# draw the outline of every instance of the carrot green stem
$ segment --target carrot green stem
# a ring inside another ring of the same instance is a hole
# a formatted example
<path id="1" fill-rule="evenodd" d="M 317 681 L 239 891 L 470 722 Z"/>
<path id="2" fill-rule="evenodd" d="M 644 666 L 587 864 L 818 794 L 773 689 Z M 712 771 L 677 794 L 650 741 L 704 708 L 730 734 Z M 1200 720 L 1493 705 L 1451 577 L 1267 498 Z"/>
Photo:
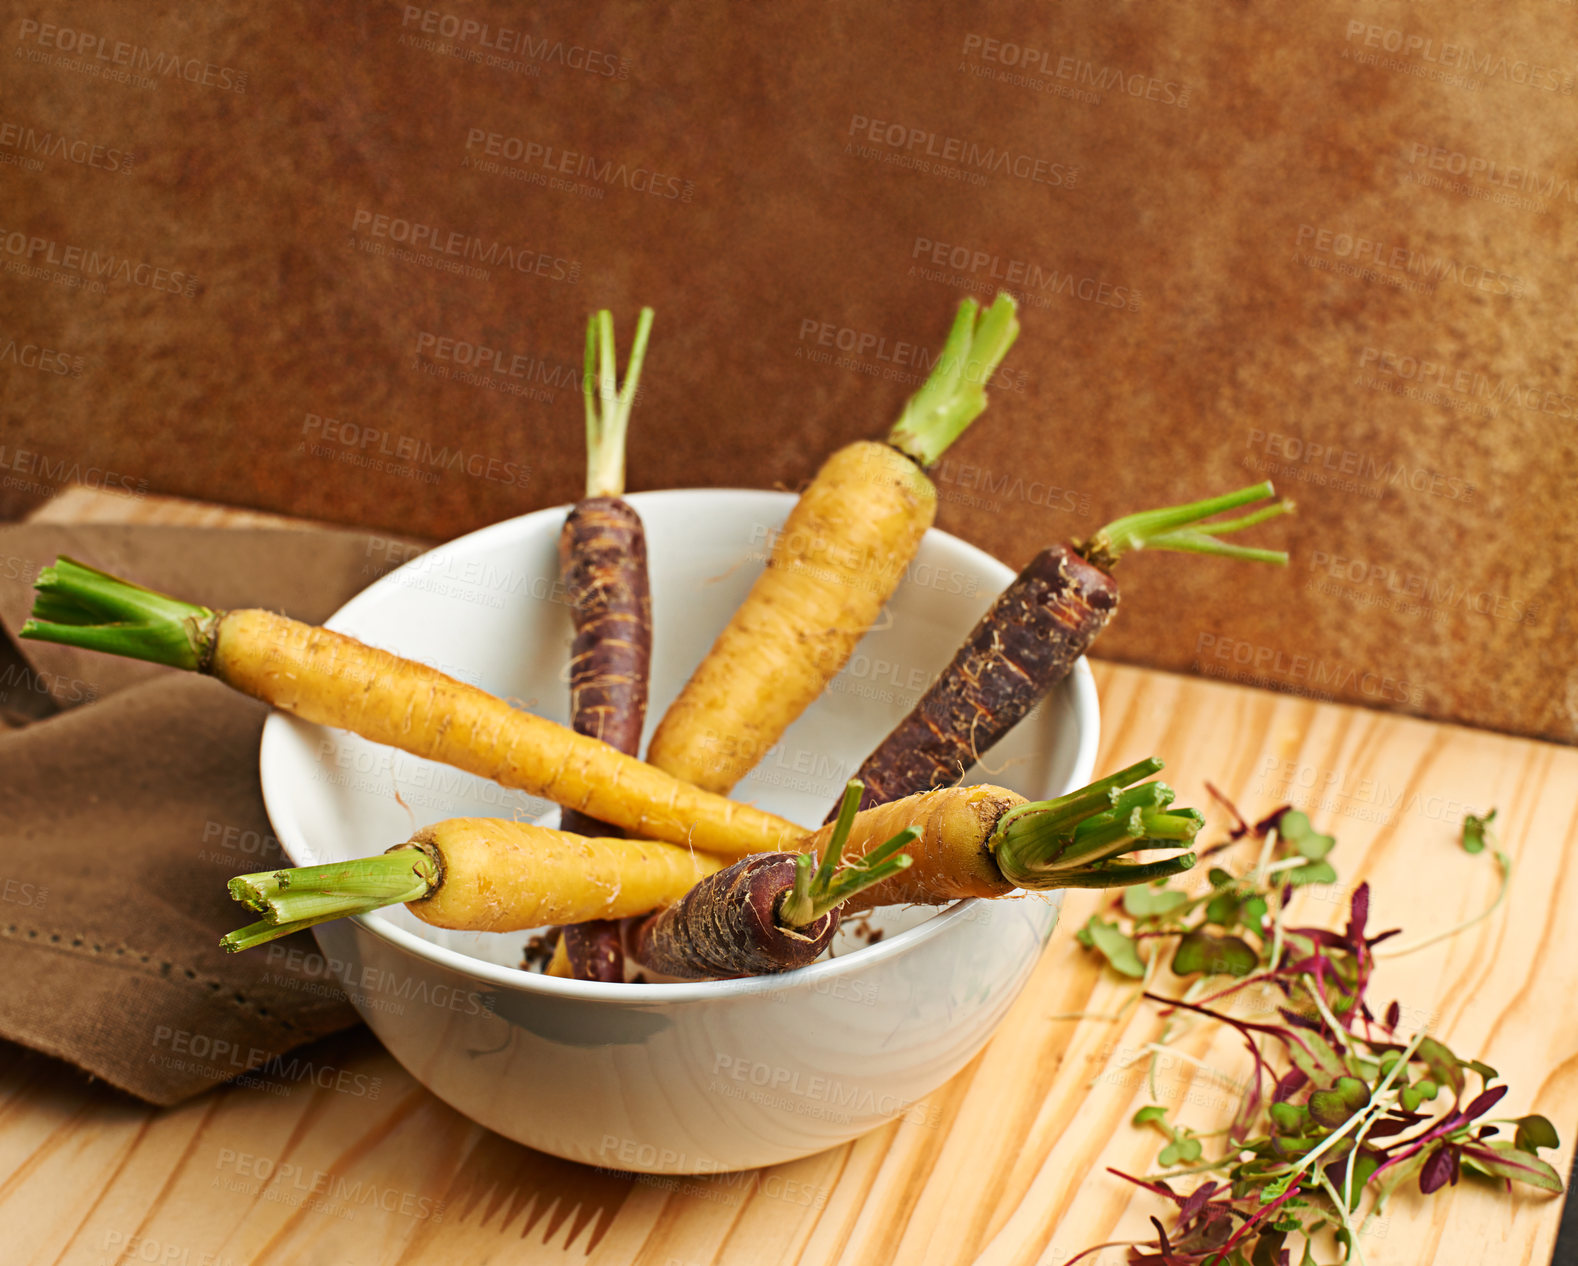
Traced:
<path id="1" fill-rule="evenodd" d="M 625 455 L 627 427 L 641 373 L 654 313 L 650 307 L 641 308 L 623 386 L 616 387 L 617 362 L 612 311 L 600 310 L 588 319 L 583 382 L 588 454 L 587 497 L 622 496 L 625 489 Z"/>
<path id="2" fill-rule="evenodd" d="M 914 862 L 911 857 L 901 852 L 921 834 L 918 829 L 911 827 L 901 831 L 857 860 L 846 865 L 838 871 L 823 893 L 815 897 L 813 908 L 813 921 L 858 893 L 908 868 Z"/>
<path id="3" fill-rule="evenodd" d="M 778 920 L 784 927 L 799 927 L 813 922 L 857 893 L 907 868 L 914 860 L 901 852 L 920 834 L 915 828 L 907 828 L 859 858 L 841 867 L 836 864 L 852 830 L 864 786 L 859 780 L 851 780 L 846 786 L 837 817 L 818 863 L 807 853 L 796 857 L 795 884 L 779 905 Z"/>
<path id="4" fill-rule="evenodd" d="M 1052 801 L 1032 802 L 1017 806 L 999 820 L 997 828 L 998 833 L 1019 817 L 1032 814 L 1049 827 L 1054 825 L 1053 814 L 1057 828 L 1071 830 L 1083 819 L 1098 811 L 1113 808 L 1119 789 L 1161 771 L 1165 764 L 1158 758 L 1151 757 Z"/>
<path id="5" fill-rule="evenodd" d="M 219 944 L 232 953 L 328 920 L 363 914 L 385 906 L 419 900 L 431 895 L 441 883 L 442 868 L 438 858 L 419 846 L 401 845 L 381 855 L 349 861 L 237 876 L 228 883 L 232 898 L 264 916 L 260 921 L 226 935 Z"/>
<path id="6" fill-rule="evenodd" d="M 1163 763 L 1153 757 L 1057 799 L 1020 805 L 1001 817 L 989 841 L 1001 873 L 1020 888 L 1105 887 L 1130 884 L 1188 869 L 1195 862 L 1192 854 L 1139 865 L 1114 865 L 1112 859 L 1141 847 L 1170 847 L 1194 839 L 1204 819 L 1193 809 L 1168 810 L 1176 793 L 1162 782 L 1127 786 L 1161 769 Z"/>
<path id="7" fill-rule="evenodd" d="M 21 637 L 111 653 L 193 671 L 203 671 L 211 654 L 217 613 L 111 576 L 62 555 L 53 566 L 44 567 L 35 583 L 36 596 L 31 619 L 23 623 Z"/>
<path id="8" fill-rule="evenodd" d="M 1107 860 L 1130 850 L 1143 841 L 1190 841 L 1199 830 L 1202 820 L 1193 810 L 1171 815 L 1137 808 L 1129 811 L 1102 814 L 1081 824 L 1072 835 L 1071 841 L 1059 856 L 1060 865 L 1067 866 L 1077 862 L 1085 865 Z"/>
<path id="9" fill-rule="evenodd" d="M 843 847 L 851 833 L 864 788 L 863 782 L 853 778 L 846 786 L 839 807 L 834 827 L 825 845 L 815 877 L 815 882 L 825 887 L 831 879 Z"/>
<path id="10" fill-rule="evenodd" d="M 1063 878 L 1057 886 L 1071 888 L 1094 888 L 1099 889 L 1132 886 L 1170 877 L 1189 870 L 1196 862 L 1196 855 L 1190 852 L 1153 862 L 1136 864 L 1103 864 L 1091 867 L 1088 871 L 1074 873 Z"/>
<path id="11" fill-rule="evenodd" d="M 1171 787 L 1164 783 L 1152 782 L 1129 788 L 1118 793 L 1113 800 L 1109 813 L 1126 812 L 1137 809 L 1145 810 L 1164 809 L 1175 799 L 1176 794 Z M 1075 828 L 1077 835 L 1082 835 L 1093 829 L 1097 819 L 1087 819 Z"/>
<path id="12" fill-rule="evenodd" d="M 339 914 L 328 914 L 317 918 L 297 920 L 286 924 L 281 924 L 265 919 L 236 930 L 221 938 L 220 946 L 228 952 L 235 953 L 275 940 L 318 924 L 344 917 Z"/>
<path id="13" fill-rule="evenodd" d="M 1017 305 L 1012 296 L 1003 291 L 982 314 L 975 299 L 963 300 L 941 354 L 926 381 L 908 400 L 900 417 L 888 436 L 888 442 L 924 467 L 932 465 L 987 406 L 985 386 L 1018 335 Z"/>
<path id="14" fill-rule="evenodd" d="M 1075 547 L 1079 553 L 1094 564 L 1107 570 L 1127 552 L 1146 548 L 1193 552 L 1284 565 L 1289 561 L 1286 552 L 1252 548 L 1222 542 L 1218 537 L 1236 532 L 1293 510 L 1293 504 L 1283 499 L 1235 519 L 1204 523 L 1211 516 L 1275 496 L 1273 485 L 1268 481 L 1232 493 L 1188 504 L 1137 513 L 1115 520 Z"/>

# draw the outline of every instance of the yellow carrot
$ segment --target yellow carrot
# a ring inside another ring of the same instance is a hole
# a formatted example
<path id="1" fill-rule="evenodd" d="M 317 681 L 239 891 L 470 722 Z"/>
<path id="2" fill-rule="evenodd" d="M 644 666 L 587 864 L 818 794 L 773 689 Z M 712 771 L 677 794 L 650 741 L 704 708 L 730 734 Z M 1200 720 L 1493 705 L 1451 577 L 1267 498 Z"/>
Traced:
<path id="1" fill-rule="evenodd" d="M 252 608 L 220 612 L 178 601 L 63 558 L 40 574 L 34 616 L 22 629 L 22 636 L 122 654 L 209 674 L 242 692 L 312 722 L 332 726 L 548 799 L 646 838 L 678 843 L 731 857 L 792 846 L 804 831 L 781 818 L 698 789 L 594 739 L 519 709 L 479 688 L 339 633 Z"/>
<path id="2" fill-rule="evenodd" d="M 864 856 L 907 827 L 919 832 L 906 851 L 913 864 L 845 901 L 844 915 L 888 904 L 941 904 L 964 898 L 995 898 L 1018 889 L 1127 886 L 1187 870 L 1195 860 L 1191 853 L 1142 864 L 1122 864 L 1111 860 L 1137 848 L 1172 848 L 1193 838 L 1202 820 L 1194 809 L 1168 809 L 1175 793 L 1162 783 L 1129 784 L 1160 770 L 1163 763 L 1151 758 L 1055 800 L 1031 802 L 1011 790 L 987 785 L 946 788 L 923 792 L 858 812 L 843 852 L 846 857 Z M 801 852 L 821 854 L 837 824 L 832 822 L 802 842 Z"/>
<path id="3" fill-rule="evenodd" d="M 986 841 L 1006 811 L 1026 802 L 1024 797 L 1002 787 L 984 785 L 937 789 L 858 812 L 844 856 L 860 855 L 908 826 L 920 832 L 906 851 L 913 864 L 905 871 L 846 902 L 845 913 L 884 904 L 938 904 L 968 897 L 992 898 L 1005 895 L 1017 886 L 1005 878 Z M 801 845 L 801 852 L 821 852 L 834 825 L 829 824 Z"/>
<path id="4" fill-rule="evenodd" d="M 574 978 L 574 973 L 565 939 L 562 933 L 556 943 L 548 965 L 544 968 L 544 974 L 562 978 Z"/>
<path id="5" fill-rule="evenodd" d="M 837 673 L 881 611 L 935 516 L 936 494 L 931 482 L 913 462 L 885 445 L 861 441 L 835 452 L 805 491 L 774 542 L 767 568 L 659 724 L 648 750 L 648 761 L 680 778 L 723 794 L 739 780 Z"/>
<path id="6" fill-rule="evenodd" d="M 967 897 L 1001 897 L 1016 889 L 1126 886 L 1177 873 L 1193 864 L 1192 853 L 1137 865 L 1112 860 L 1137 848 L 1176 847 L 1196 834 L 1202 818 L 1191 809 L 1168 810 L 1174 792 L 1159 782 L 1128 785 L 1161 769 L 1152 758 L 1055 800 L 1030 802 L 1010 790 L 989 786 L 933 790 L 856 813 L 862 784 L 850 782 L 838 821 L 801 840 L 799 854 L 756 855 L 727 869 L 714 857 L 665 843 L 627 839 L 590 839 L 547 828 L 490 819 L 456 819 L 436 824 L 376 858 L 241 876 L 229 883 L 232 895 L 265 917 L 220 942 L 236 951 L 324 921 L 403 902 L 418 917 L 436 926 L 472 931 L 514 931 L 546 924 L 622 918 L 676 905 L 675 917 L 648 922 L 642 943 L 667 963 L 693 960 L 689 971 L 750 972 L 796 965 L 763 920 L 790 930 L 816 925 L 830 938 L 834 924 L 823 917 L 840 905 L 845 915 L 889 903 L 939 904 Z M 753 909 L 731 910 L 730 901 L 747 901 Z M 724 881 L 695 886 L 716 873 Z"/>
<path id="7" fill-rule="evenodd" d="M 413 915 L 434 926 L 465 931 L 512 932 L 543 925 L 623 918 L 670 904 L 724 864 L 719 859 L 671 844 L 628 838 L 587 838 L 544 827 L 498 819 L 458 818 L 432 825 L 381 855 L 352 861 L 244 875 L 230 881 L 231 896 L 265 917 L 259 922 L 230 934 L 220 942 L 229 951 L 244 949 L 317 923 L 404 902 Z"/>
<path id="8" fill-rule="evenodd" d="M 925 470 L 986 406 L 984 386 L 1018 333 L 1014 301 L 1003 293 L 976 324 L 977 304 L 966 299 L 932 375 L 909 402 L 885 444 L 859 440 L 832 454 L 803 493 L 774 541 L 766 569 L 660 722 L 647 752 L 650 763 L 706 790 L 726 795 L 842 668 L 899 583 L 936 515 L 937 493 Z"/>

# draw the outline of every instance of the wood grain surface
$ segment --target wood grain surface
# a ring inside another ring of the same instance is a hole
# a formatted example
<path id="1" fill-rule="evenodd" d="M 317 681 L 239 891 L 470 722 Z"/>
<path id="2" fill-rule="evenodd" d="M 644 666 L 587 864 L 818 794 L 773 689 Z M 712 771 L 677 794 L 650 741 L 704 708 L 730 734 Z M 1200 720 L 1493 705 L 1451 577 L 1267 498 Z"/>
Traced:
<path id="1" fill-rule="evenodd" d="M 189 499 L 152 494 L 137 496 L 117 495 L 80 485 L 73 485 L 62 490 L 26 517 L 27 522 L 66 524 L 138 524 L 195 527 L 266 528 L 298 530 L 321 526 L 313 520 Z"/>
<path id="2" fill-rule="evenodd" d="M 1110 1021 L 1128 990 L 1075 944 L 1072 933 L 1098 904 L 1098 894 L 1075 893 L 1031 981 L 986 1049 L 959 1075 L 896 1122 L 842 1148 L 766 1170 L 704 1178 L 651 1178 L 600 1171 L 530 1151 L 473 1125 L 416 1084 L 363 1029 L 328 1040 L 303 1054 L 332 1077 L 277 1074 L 213 1091 L 175 1109 L 151 1110 L 20 1047 L 0 1047 L 0 1217 L 7 1264 L 97 1266 L 139 1261 L 194 1266 L 370 1266 L 582 1262 L 623 1266 L 749 1266 L 753 1263 L 1060 1266 L 1089 1245 L 1146 1234 L 1158 1203 L 1105 1171 L 1148 1172 L 1159 1139 L 1127 1124 L 1139 1104 L 1162 1101 L 1199 1129 L 1215 1128 L 1231 1114 L 1232 1091 L 1197 1058 L 1231 1079 L 1243 1072 L 1236 1040 L 1201 1029 L 1180 1041 L 1148 1087 L 1139 1061 L 1162 1025 L 1144 1005 Z M 1578 753 L 1568 748 L 1134 668 L 1097 666 L 1104 730 L 1099 769 L 1162 753 L 1182 802 L 1205 806 L 1216 839 L 1225 817 L 1206 803 L 1207 778 L 1253 814 L 1291 799 L 1337 836 L 1338 886 L 1303 890 L 1292 913 L 1303 923 L 1340 924 L 1354 883 L 1372 883 L 1372 927 L 1403 926 L 1408 943 L 1481 911 L 1497 887 L 1490 855 L 1468 856 L 1456 844 L 1463 811 L 1499 807 L 1502 842 L 1517 864 L 1508 902 L 1465 934 L 1379 966 L 1373 997 L 1403 1000 L 1405 1024 L 1427 1024 L 1460 1052 L 1492 1063 L 1511 1085 L 1506 1112 L 1544 1111 L 1564 1136 L 1553 1163 L 1566 1174 L 1578 1125 L 1578 1014 L 1574 1008 Z M 1363 1243 L 1368 1266 L 1547 1261 L 1555 1241 L 1561 1201 L 1545 1196 L 1506 1197 L 1468 1180 L 1427 1200 L 1403 1192 Z M 195 511 L 174 505 L 154 516 L 169 523 Z M 1085 1260 L 1117 1266 L 1120 1249 Z"/>

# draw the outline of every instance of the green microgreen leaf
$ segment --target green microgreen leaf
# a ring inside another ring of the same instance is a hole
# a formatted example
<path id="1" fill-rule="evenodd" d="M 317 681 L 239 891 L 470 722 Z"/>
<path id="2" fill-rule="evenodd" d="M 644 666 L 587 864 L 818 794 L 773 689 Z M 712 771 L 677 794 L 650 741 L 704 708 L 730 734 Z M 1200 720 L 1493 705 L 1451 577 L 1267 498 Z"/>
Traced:
<path id="1" fill-rule="evenodd" d="M 1290 1060 L 1312 1083 L 1321 1088 L 1331 1088 L 1341 1078 L 1347 1075 L 1346 1066 L 1327 1040 L 1317 1032 L 1300 1029 L 1289 1043 L 1288 1052 Z"/>
<path id="2" fill-rule="evenodd" d="M 1206 906 L 1205 911 L 1206 921 L 1229 929 L 1237 926 L 1240 918 L 1240 899 L 1231 891 L 1222 891 L 1213 896 Z"/>
<path id="3" fill-rule="evenodd" d="M 1553 1167 L 1533 1154 L 1511 1146 L 1497 1146 L 1493 1143 L 1486 1145 L 1466 1144 L 1461 1151 L 1463 1165 L 1491 1177 L 1507 1179 L 1559 1194 L 1564 1189 L 1561 1177 Z"/>
<path id="4" fill-rule="evenodd" d="M 1175 952 L 1171 967 L 1175 975 L 1185 976 L 1203 972 L 1209 975 L 1247 976 L 1260 965 L 1259 955 L 1238 936 L 1216 936 L 1202 930 L 1194 930 L 1182 937 Z"/>
<path id="5" fill-rule="evenodd" d="M 1337 874 L 1332 865 L 1324 860 L 1315 860 L 1284 872 L 1280 876 L 1284 881 L 1297 887 L 1314 884 L 1334 884 L 1337 880 Z"/>
<path id="6" fill-rule="evenodd" d="M 1439 1093 L 1439 1087 L 1431 1080 L 1425 1078 L 1411 1085 L 1404 1087 L 1400 1095 L 1400 1102 L 1406 1112 L 1416 1112 L 1421 1104 L 1433 1100 Z"/>
<path id="7" fill-rule="evenodd" d="M 1310 1120 L 1310 1113 L 1307 1107 L 1287 1102 L 1275 1102 L 1270 1105 L 1269 1115 L 1278 1133 L 1286 1135 L 1302 1135 L 1307 1128 Z"/>
<path id="8" fill-rule="evenodd" d="M 1361 1151 L 1353 1157 L 1351 1193 L 1347 1201 L 1347 1207 L 1350 1212 L 1357 1210 L 1364 1196 L 1364 1187 L 1382 1163 L 1382 1158 L 1371 1152 Z M 1348 1165 L 1345 1160 L 1327 1168 L 1327 1173 L 1334 1187 L 1340 1194 L 1347 1182 Z"/>
<path id="9" fill-rule="evenodd" d="M 1125 912 L 1135 919 L 1150 918 L 1165 915 L 1188 903 L 1187 894 L 1169 888 L 1146 885 L 1133 885 L 1124 889 L 1122 901 Z"/>
<path id="10" fill-rule="evenodd" d="M 1135 942 L 1112 923 L 1093 915 L 1082 930 L 1080 936 L 1081 943 L 1098 950 L 1112 967 L 1124 975 L 1141 980 L 1145 975 L 1145 965 L 1139 955 Z"/>
<path id="11" fill-rule="evenodd" d="M 1436 1084 L 1449 1086 L 1455 1094 L 1460 1094 L 1466 1085 L 1461 1062 L 1446 1046 L 1434 1038 L 1427 1037 L 1420 1043 L 1417 1054 L 1431 1072 L 1432 1079 Z"/>
<path id="12" fill-rule="evenodd" d="M 1135 1258 L 1213 1266 L 1282 1266 L 1288 1235 L 1304 1236 L 1303 1263 L 1316 1266 L 1310 1242 L 1331 1234 L 1344 1249 L 1343 1262 L 1363 1263 L 1361 1232 L 1402 1184 L 1413 1184 L 1426 1194 L 1452 1186 L 1460 1171 L 1559 1193 L 1562 1177 L 1536 1153 L 1559 1146 L 1556 1128 L 1541 1114 L 1492 1120 L 1486 1115 L 1506 1090 L 1492 1066 L 1456 1055 L 1438 1037 L 1416 1030 L 1402 1046 L 1401 1004 L 1379 1008 L 1368 991 L 1376 960 L 1423 948 L 1455 935 L 1474 919 L 1401 950 L 1370 948 L 1391 935 L 1372 919 L 1370 886 L 1360 883 L 1351 894 L 1345 927 L 1339 914 L 1307 928 L 1288 918 L 1293 903 L 1312 901 L 1288 888 L 1337 882 L 1333 837 L 1316 831 L 1305 813 L 1286 808 L 1255 826 L 1234 810 L 1238 829 L 1228 841 L 1200 849 L 1208 857 L 1243 839 L 1256 849 L 1245 866 L 1213 865 L 1205 875 L 1210 887 L 1185 893 L 1160 884 L 1128 888 L 1112 918 L 1092 917 L 1078 937 L 1134 978 L 1144 974 L 1138 939 L 1173 940 L 1172 971 L 1194 979 L 1182 997 L 1141 994 L 1163 1008 L 1164 1028 L 1149 1049 L 1157 1051 L 1194 1026 L 1197 1014 L 1233 1027 L 1254 1053 L 1255 1069 L 1226 1130 L 1166 1117 L 1166 1108 L 1151 1104 L 1136 1111 L 1133 1122 L 1167 1135 L 1157 1164 L 1187 1169 L 1138 1181 L 1170 1183 L 1185 1174 L 1211 1177 L 1182 1207 L 1189 1219 L 1162 1231 L 1171 1250 L 1152 1240 Z M 1136 787 L 1123 807 L 1097 811 L 1073 837 L 1086 848 L 1122 830 L 1121 814 L 1157 793 Z M 1510 884 L 1511 862 L 1497 849 L 1502 882 L 1493 912 Z M 1486 1083 L 1478 1096 L 1464 1096 L 1469 1071 Z M 1516 1129 L 1512 1140 L 1496 1137 L 1498 1125 Z M 1241 991 L 1261 985 L 1262 999 Z M 1226 1136 L 1220 1153 L 1209 1140 Z M 1254 935 L 1258 950 L 1236 932 Z"/>
<path id="13" fill-rule="evenodd" d="M 1242 926 L 1260 935 L 1269 916 L 1269 907 L 1265 898 L 1257 895 L 1248 898 L 1243 902 L 1240 911 L 1240 919 Z"/>
<path id="14" fill-rule="evenodd" d="M 1315 1091 L 1310 1096 L 1308 1104 L 1310 1117 L 1318 1124 L 1328 1129 L 1335 1129 L 1364 1107 L 1370 1096 L 1370 1088 L 1365 1082 L 1350 1076 L 1338 1077 L 1331 1089 Z"/>
<path id="15" fill-rule="evenodd" d="M 1497 815 L 1497 810 L 1493 808 L 1483 816 L 1466 813 L 1462 828 L 1461 843 L 1464 850 L 1471 854 L 1478 854 L 1484 851 L 1488 842 L 1490 825 Z"/>
<path id="16" fill-rule="evenodd" d="M 1560 1145 L 1558 1135 L 1554 1126 L 1546 1117 L 1536 1114 L 1531 1114 L 1518 1119 L 1515 1137 L 1516 1148 L 1532 1153 L 1541 1148 L 1557 1149 Z"/>
<path id="17" fill-rule="evenodd" d="M 1282 836 L 1302 856 L 1316 862 L 1325 857 L 1335 845 L 1335 837 L 1315 832 L 1306 814 L 1297 810 L 1288 810 L 1281 815 L 1278 821 L 1279 830 Z"/>

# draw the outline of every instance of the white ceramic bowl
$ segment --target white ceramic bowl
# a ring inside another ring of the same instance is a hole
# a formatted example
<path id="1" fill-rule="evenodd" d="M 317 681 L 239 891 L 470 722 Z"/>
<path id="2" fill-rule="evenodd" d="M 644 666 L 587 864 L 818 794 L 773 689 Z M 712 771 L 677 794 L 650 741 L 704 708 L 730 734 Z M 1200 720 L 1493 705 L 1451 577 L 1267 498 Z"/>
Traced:
<path id="1" fill-rule="evenodd" d="M 852 931 L 841 932 L 829 959 L 781 977 L 673 985 L 614 985 L 556 979 L 518 969 L 526 934 L 464 934 L 430 928 L 399 908 L 315 928 L 321 951 L 306 968 L 339 981 L 374 1032 L 411 1074 L 466 1116 L 516 1141 L 569 1159 L 628 1170 L 670 1173 L 726 1171 L 790 1160 L 847 1141 L 897 1116 L 924 1114 L 916 1104 L 976 1054 L 1023 985 L 1059 915 L 1059 895 L 878 912 L 883 937 L 872 946 Z M 331 627 L 435 666 L 559 721 L 567 721 L 570 614 L 557 580 L 556 543 L 566 510 L 561 506 L 497 524 L 417 557 L 360 593 L 329 622 Z M 838 677 L 734 794 L 806 825 L 819 824 L 856 766 L 917 698 L 1013 572 L 973 546 L 933 529 L 885 613 Z M 262 791 L 279 841 L 297 865 L 378 853 L 427 824 L 457 815 L 547 817 L 553 805 L 358 738 L 277 714 L 266 723 L 261 750 Z M 647 527 L 655 628 L 649 731 L 752 584 L 794 497 L 762 491 L 685 490 L 631 495 Z M 965 780 L 1002 783 L 1035 799 L 1061 794 L 1091 779 L 1100 725 L 1093 681 L 1085 662 Z"/>

